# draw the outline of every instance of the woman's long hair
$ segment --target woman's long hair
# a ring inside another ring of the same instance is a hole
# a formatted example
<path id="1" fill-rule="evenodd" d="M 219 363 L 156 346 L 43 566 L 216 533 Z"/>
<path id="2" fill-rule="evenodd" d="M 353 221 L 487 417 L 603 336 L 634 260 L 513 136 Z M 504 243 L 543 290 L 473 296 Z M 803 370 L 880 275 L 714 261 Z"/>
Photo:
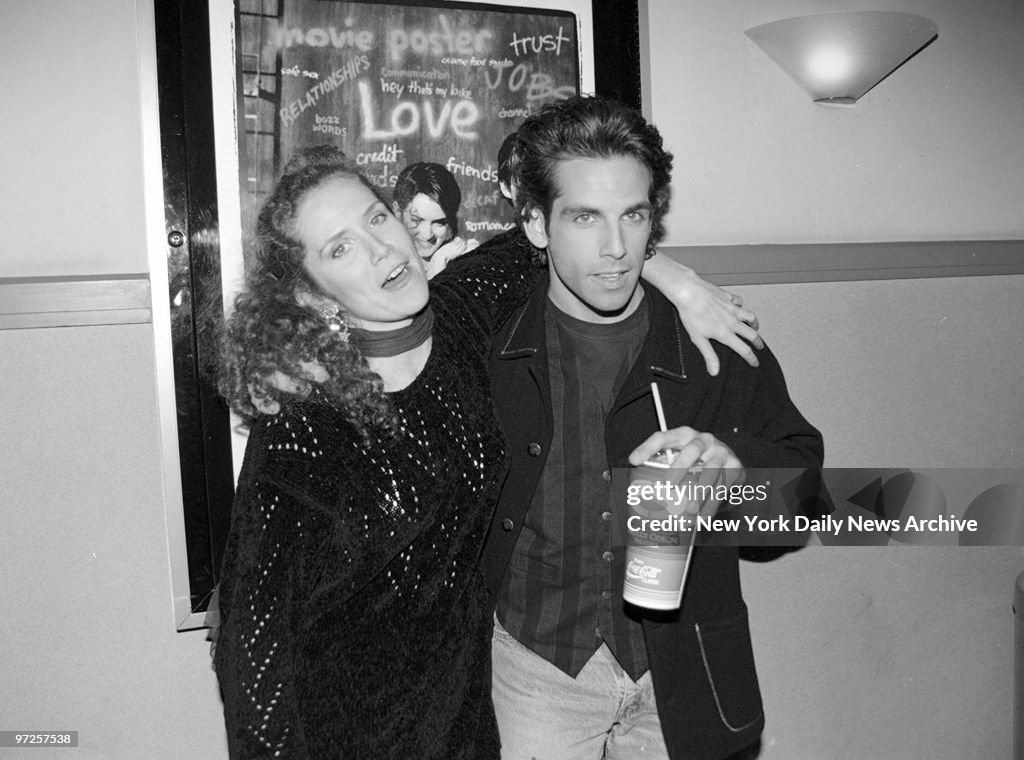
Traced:
<path id="1" fill-rule="evenodd" d="M 398 426 L 380 377 L 370 370 L 360 351 L 347 340 L 347 328 L 334 316 L 326 316 L 317 310 L 314 299 L 300 298 L 300 294 L 318 293 L 303 266 L 305 251 L 295 232 L 297 209 L 306 195 L 334 177 L 348 177 L 360 182 L 380 198 L 375 188 L 349 164 L 344 153 L 330 146 L 319 146 L 302 151 L 290 160 L 277 184 L 260 211 L 256 226 L 255 250 L 247 270 L 244 290 L 237 296 L 222 333 L 219 390 L 247 427 L 260 415 L 252 401 L 287 403 L 291 398 L 308 399 L 314 388 L 303 376 L 302 362 L 317 362 L 327 371 L 328 379 L 317 387 L 328 402 L 343 412 L 363 436 L 394 432 Z M 285 394 L 271 383 L 275 371 L 298 381 L 295 394 Z"/>

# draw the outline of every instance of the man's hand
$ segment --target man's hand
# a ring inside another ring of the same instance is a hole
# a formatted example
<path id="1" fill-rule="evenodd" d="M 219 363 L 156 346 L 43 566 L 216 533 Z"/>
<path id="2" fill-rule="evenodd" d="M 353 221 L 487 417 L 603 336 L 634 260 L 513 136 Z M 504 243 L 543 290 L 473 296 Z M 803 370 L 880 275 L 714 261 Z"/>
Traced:
<path id="1" fill-rule="evenodd" d="M 630 463 L 635 466 L 647 461 L 659 451 L 668 448 L 677 450 L 677 455 L 671 466 L 666 472 L 666 479 L 674 481 L 673 485 L 680 485 L 686 480 L 702 486 L 712 486 L 714 492 L 720 492 L 718 486 L 723 485 L 728 489 L 734 485 L 742 485 L 746 476 L 742 463 L 731 449 L 709 433 L 701 433 L 690 427 L 683 426 L 666 431 L 656 432 L 637 447 L 629 456 Z M 693 515 L 700 514 L 710 516 L 716 513 L 721 503 L 720 499 L 708 498 L 701 505 L 691 501 L 685 505 L 684 512 Z M 710 489 L 701 489 L 702 494 Z M 695 474 L 696 480 L 689 481 Z"/>

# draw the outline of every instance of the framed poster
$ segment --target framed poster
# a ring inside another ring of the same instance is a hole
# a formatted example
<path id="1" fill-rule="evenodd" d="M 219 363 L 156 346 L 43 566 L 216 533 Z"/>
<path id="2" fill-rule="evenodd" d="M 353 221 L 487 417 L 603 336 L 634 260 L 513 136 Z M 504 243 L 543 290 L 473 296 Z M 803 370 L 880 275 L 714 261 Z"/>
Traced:
<path id="1" fill-rule="evenodd" d="M 210 0 L 211 57 L 223 299 L 230 304 L 242 281 L 256 215 L 285 162 L 297 150 L 320 143 L 340 146 L 376 186 L 389 193 L 402 169 L 414 162 L 439 163 L 454 175 L 462 194 L 460 220 L 462 236 L 484 240 L 512 225 L 511 207 L 500 196 L 497 181 L 497 153 L 506 135 L 514 131 L 529 112 L 544 103 L 594 89 L 593 12 L 590 0 L 561 0 L 535 8 L 508 0 L 480 3 L 422 0 L 358 2 L 333 0 Z M 232 447 L 235 474 L 240 469 L 246 438 L 236 430 Z"/>
<path id="2" fill-rule="evenodd" d="M 466 236 L 486 238 L 511 226 L 511 214 L 497 187 L 497 154 L 502 141 L 531 112 L 547 102 L 576 94 L 580 88 L 579 43 L 576 17 L 572 12 L 458 3 L 341 2 L 336 0 L 237 0 L 236 55 L 242 104 L 237 127 L 241 181 L 241 222 L 243 230 L 252 229 L 254 217 L 288 157 L 303 148 L 324 143 L 341 147 L 372 183 L 389 194 L 402 168 L 419 161 L 440 164 L 454 176 L 462 192 L 461 216 Z"/>
<path id="3" fill-rule="evenodd" d="M 621 82 L 630 90 L 640 74 L 623 61 L 621 30 L 635 28 L 636 5 L 618 0 L 532 0 L 536 8 L 511 0 L 467 4 L 432 0 L 353 2 L 334 0 L 162 0 L 153 4 L 152 26 L 156 42 L 153 109 L 158 111 L 162 176 L 153 181 L 162 188 L 165 246 L 151 251 L 154 317 L 166 477 L 166 514 L 175 625 L 180 630 L 202 627 L 227 537 L 235 476 L 241 464 L 246 440 L 215 391 L 209 370 L 216 359 L 202 315 L 221 312 L 240 287 L 253 219 L 288 156 L 305 146 L 328 143 L 342 147 L 376 185 L 388 192 L 403 167 L 418 160 L 439 163 L 455 176 L 462 192 L 461 235 L 483 240 L 511 225 L 511 214 L 497 187 L 497 150 L 532 108 L 579 91 L 594 92 L 596 67 L 614 96 Z M 600 36 L 606 48 L 595 55 L 594 19 L 616 34 Z"/>

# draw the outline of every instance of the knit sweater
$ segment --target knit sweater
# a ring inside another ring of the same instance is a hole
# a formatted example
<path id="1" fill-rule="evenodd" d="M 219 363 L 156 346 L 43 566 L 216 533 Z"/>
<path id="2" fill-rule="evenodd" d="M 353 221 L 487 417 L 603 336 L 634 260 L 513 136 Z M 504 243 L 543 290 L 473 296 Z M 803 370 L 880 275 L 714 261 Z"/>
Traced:
<path id="1" fill-rule="evenodd" d="M 490 698 L 489 643 L 493 611 L 477 565 L 505 466 L 504 442 L 493 411 L 485 359 L 491 333 L 514 303 L 524 300 L 537 276 L 520 257 L 477 255 L 463 278 L 441 277 L 433 280 L 431 302 L 436 315 L 431 354 L 419 377 L 409 387 L 389 395 L 401 424 L 398 440 L 366 442 L 317 391 L 307 401 L 288 403 L 278 415 L 260 418 L 251 430 L 238 488 L 221 580 L 221 627 L 215 663 L 221 685 L 230 751 L 234 758 L 497 758 L 499 745 Z"/>

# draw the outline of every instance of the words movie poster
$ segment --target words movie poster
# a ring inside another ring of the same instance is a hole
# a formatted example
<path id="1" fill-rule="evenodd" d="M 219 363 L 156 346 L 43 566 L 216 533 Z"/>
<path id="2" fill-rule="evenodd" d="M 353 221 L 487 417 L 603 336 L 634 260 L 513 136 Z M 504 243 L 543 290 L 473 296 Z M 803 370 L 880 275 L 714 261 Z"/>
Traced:
<path id="1" fill-rule="evenodd" d="M 462 192 L 461 235 L 482 241 L 511 226 L 511 210 L 500 194 L 497 178 L 497 153 L 506 135 L 543 104 L 577 94 L 579 77 L 576 17 L 569 12 L 532 10 L 517 11 L 495 6 L 453 3 L 439 6 L 309 0 L 238 0 L 238 57 L 243 102 L 240 147 L 243 227 L 252 231 L 256 213 L 289 156 L 312 145 L 333 144 L 344 150 L 371 182 L 389 194 L 403 167 L 422 160 L 442 164 L 454 175 Z"/>

